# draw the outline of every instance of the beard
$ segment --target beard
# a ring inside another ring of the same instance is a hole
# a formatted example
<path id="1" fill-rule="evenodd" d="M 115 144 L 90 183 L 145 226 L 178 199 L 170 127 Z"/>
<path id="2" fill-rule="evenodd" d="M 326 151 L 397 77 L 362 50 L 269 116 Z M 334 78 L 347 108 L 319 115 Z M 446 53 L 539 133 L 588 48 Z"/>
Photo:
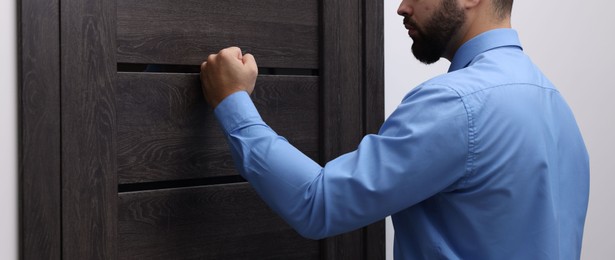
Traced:
<path id="1" fill-rule="evenodd" d="M 453 0 L 443 0 L 442 4 L 439 9 L 435 11 L 433 16 L 427 23 L 424 28 L 420 28 L 415 22 L 406 17 L 404 23 L 412 25 L 417 32 L 417 36 L 413 40 L 412 51 L 414 56 L 421 62 L 427 64 L 431 64 L 436 62 L 443 56 L 445 51 L 451 40 L 460 27 L 465 23 L 466 17 L 464 11 L 457 5 L 457 1 Z"/>

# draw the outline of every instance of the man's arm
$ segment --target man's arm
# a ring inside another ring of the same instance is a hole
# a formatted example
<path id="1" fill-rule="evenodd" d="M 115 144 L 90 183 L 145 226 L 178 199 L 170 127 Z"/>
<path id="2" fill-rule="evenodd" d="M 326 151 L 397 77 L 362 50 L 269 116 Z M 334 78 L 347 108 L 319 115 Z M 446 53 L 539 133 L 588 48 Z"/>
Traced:
<path id="1" fill-rule="evenodd" d="M 232 71 L 224 68 L 212 69 L 214 64 L 209 62 L 203 66 L 203 88 L 208 101 L 214 98 L 222 98 L 209 104 L 216 105 L 215 112 L 224 129 L 238 170 L 251 184 L 267 204 L 301 234 L 307 237 L 317 239 L 349 231 L 364 226 L 415 204 L 449 187 L 466 174 L 467 144 L 467 117 L 457 94 L 445 88 L 432 88 L 411 93 L 385 124 L 378 135 L 368 135 L 361 142 L 357 150 L 339 157 L 322 167 L 300 152 L 265 124 L 248 96 L 251 91 L 243 86 L 253 87 L 251 79 L 246 77 L 247 82 L 235 82 L 254 69 L 244 62 L 240 55 L 218 56 L 214 58 L 228 58 L 239 68 L 238 77 L 227 81 L 218 79 L 218 74 Z M 230 88 L 236 92 L 225 95 Z"/>

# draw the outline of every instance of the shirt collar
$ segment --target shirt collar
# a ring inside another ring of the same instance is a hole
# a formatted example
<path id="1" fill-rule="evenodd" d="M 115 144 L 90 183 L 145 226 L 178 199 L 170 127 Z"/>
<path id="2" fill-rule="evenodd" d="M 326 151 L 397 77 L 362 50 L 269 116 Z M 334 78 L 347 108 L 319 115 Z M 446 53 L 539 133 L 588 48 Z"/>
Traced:
<path id="1" fill-rule="evenodd" d="M 512 29 L 495 29 L 483 33 L 471 39 L 462 45 L 457 51 L 453 59 L 449 68 L 449 72 L 451 72 L 467 67 L 476 56 L 486 51 L 500 47 L 509 46 L 517 47 L 522 49 L 517 32 Z"/>

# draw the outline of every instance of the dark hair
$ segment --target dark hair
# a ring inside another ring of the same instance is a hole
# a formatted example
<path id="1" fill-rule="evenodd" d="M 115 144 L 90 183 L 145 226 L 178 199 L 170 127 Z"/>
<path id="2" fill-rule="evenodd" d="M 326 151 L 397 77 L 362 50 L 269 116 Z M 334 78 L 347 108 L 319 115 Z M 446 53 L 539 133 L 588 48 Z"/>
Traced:
<path id="1" fill-rule="evenodd" d="M 503 18 L 510 16 L 512 10 L 513 0 L 493 0 L 493 4 L 495 11 L 498 16 L 498 17 Z"/>

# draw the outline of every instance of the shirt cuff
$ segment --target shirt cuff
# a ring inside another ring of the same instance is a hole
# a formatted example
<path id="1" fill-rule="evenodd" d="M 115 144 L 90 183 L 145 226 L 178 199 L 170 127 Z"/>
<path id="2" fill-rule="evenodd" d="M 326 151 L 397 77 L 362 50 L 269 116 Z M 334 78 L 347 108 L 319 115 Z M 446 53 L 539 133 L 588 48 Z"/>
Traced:
<path id="1" fill-rule="evenodd" d="M 238 91 L 228 96 L 215 108 L 214 112 L 217 118 L 226 134 L 228 134 L 241 127 L 258 123 L 263 123 L 263 121 L 255 106 L 246 91 Z"/>

